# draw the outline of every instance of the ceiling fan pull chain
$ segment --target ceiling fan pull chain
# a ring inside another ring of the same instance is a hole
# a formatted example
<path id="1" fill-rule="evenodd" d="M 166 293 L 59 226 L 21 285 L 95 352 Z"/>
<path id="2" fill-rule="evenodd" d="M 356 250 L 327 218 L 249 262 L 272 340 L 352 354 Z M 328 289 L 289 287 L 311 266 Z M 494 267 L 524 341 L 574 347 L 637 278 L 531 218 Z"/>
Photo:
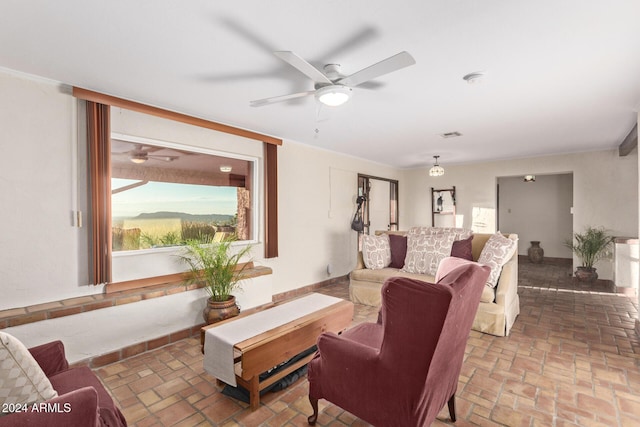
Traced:
<path id="1" fill-rule="evenodd" d="M 320 117 L 320 113 L 322 108 L 322 104 L 320 103 L 316 103 L 316 126 L 314 130 L 314 139 L 318 139 L 318 138 L 320 131 L 319 127 Z"/>

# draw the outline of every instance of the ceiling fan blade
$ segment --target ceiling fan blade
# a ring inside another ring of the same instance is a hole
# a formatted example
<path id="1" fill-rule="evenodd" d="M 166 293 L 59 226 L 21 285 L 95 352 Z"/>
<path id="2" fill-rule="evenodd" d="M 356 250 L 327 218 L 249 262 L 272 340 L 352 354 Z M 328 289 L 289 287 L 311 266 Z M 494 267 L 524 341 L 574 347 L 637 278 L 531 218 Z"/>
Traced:
<path id="1" fill-rule="evenodd" d="M 414 58 L 407 52 L 403 51 L 386 59 L 374 64 L 351 75 L 338 80 L 336 83 L 352 87 L 356 86 L 378 77 L 406 67 L 415 64 Z"/>
<path id="2" fill-rule="evenodd" d="M 379 35 L 379 31 L 373 26 L 366 26 L 355 32 L 340 44 L 323 53 L 317 57 L 322 58 L 333 58 L 341 56 L 344 56 L 343 53 L 350 50 L 353 50 L 366 42 L 370 41 Z"/>
<path id="3" fill-rule="evenodd" d="M 148 158 L 151 159 L 168 162 L 171 162 L 178 159 L 180 157 L 178 156 L 171 156 L 153 155 L 149 155 Z"/>
<path id="4" fill-rule="evenodd" d="M 316 68 L 305 60 L 293 52 L 289 51 L 277 51 L 273 53 L 284 61 L 288 63 L 311 79 L 316 83 L 329 84 L 334 83 L 326 76 Z"/>
<path id="5" fill-rule="evenodd" d="M 310 91 L 302 92 L 292 94 L 274 97 L 252 101 L 250 101 L 250 106 L 254 107 L 258 107 L 289 100 L 299 98 L 310 95 L 314 94 L 315 90 Z"/>

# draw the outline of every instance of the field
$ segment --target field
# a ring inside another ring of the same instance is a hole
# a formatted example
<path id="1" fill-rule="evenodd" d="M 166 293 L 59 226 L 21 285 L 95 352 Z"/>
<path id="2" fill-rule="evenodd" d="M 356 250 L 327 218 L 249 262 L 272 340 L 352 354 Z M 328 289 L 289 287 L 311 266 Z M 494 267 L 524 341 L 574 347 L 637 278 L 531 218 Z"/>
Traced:
<path id="1" fill-rule="evenodd" d="M 188 221 L 178 218 L 133 218 L 114 221 L 112 238 L 114 251 L 144 249 L 156 247 L 182 245 L 187 239 L 196 239 L 201 240 L 214 237 L 216 225 L 212 223 Z"/>

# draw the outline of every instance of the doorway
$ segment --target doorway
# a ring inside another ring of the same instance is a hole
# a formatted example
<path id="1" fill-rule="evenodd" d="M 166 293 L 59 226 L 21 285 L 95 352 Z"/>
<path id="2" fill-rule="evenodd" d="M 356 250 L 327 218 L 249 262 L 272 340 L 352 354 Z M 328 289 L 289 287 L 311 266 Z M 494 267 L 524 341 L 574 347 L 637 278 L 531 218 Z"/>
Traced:
<path id="1" fill-rule="evenodd" d="M 364 234 L 373 234 L 377 231 L 386 230 L 398 230 L 398 181 L 384 178 L 358 174 L 358 196 L 364 196 L 364 202 L 362 206 L 362 217 L 364 224 Z"/>
<path id="2" fill-rule="evenodd" d="M 498 185 L 497 196 L 498 213 L 497 224 L 498 230 L 505 233 L 515 233 L 519 235 L 518 255 L 526 255 L 532 241 L 541 241 L 540 245 L 544 250 L 544 258 L 553 258 L 572 259 L 572 252 L 564 245 L 564 241 L 572 238 L 573 228 L 573 216 L 571 212 L 573 204 L 573 173 L 568 173 L 548 175 L 535 175 L 533 179 L 525 180 L 524 176 L 506 177 L 500 177 L 496 180 Z"/>

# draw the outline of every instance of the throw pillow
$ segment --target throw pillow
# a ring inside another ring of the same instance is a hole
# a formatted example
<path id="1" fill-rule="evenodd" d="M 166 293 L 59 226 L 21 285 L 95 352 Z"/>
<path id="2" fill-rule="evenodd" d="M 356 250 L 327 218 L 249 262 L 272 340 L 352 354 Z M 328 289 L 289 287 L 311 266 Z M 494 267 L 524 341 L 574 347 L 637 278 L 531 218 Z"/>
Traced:
<path id="1" fill-rule="evenodd" d="M 391 254 L 391 258 L 390 267 L 394 268 L 403 269 L 407 251 L 407 237 L 402 235 L 388 234 L 389 239 Z"/>
<path id="2" fill-rule="evenodd" d="M 429 235 L 433 233 L 431 232 L 433 228 L 434 227 L 428 227 L 416 226 L 410 228 L 407 233 L 409 235 L 413 234 L 416 235 Z"/>
<path id="3" fill-rule="evenodd" d="M 452 247 L 451 256 L 454 257 L 461 258 L 466 260 L 473 261 L 472 249 L 472 245 L 473 235 L 465 239 L 454 241 Z"/>
<path id="4" fill-rule="evenodd" d="M 417 226 L 409 228 L 408 234 L 419 234 L 417 235 L 425 234 L 430 235 L 434 234 L 447 233 L 454 233 L 455 235 L 454 241 L 466 239 L 473 235 L 473 231 L 470 229 L 461 228 L 457 227 L 421 227 Z"/>
<path id="5" fill-rule="evenodd" d="M 487 265 L 492 269 L 487 282 L 487 285 L 493 288 L 496 286 L 503 266 L 513 255 L 517 249 L 517 241 L 505 237 L 498 232 L 490 237 L 485 244 L 477 263 Z"/>
<path id="6" fill-rule="evenodd" d="M 363 235 L 362 238 L 362 251 L 364 264 L 369 269 L 381 269 L 389 266 L 391 259 L 391 253 L 388 236 L 384 234 L 379 236 Z"/>
<path id="7" fill-rule="evenodd" d="M 41 368 L 28 350 L 18 339 L 4 332 L 0 332 L 0 404 L 17 404 L 26 405 L 36 402 L 42 402 L 53 398 L 58 395 Z M 6 413 L 0 411 L 0 416 Z"/>
<path id="8" fill-rule="evenodd" d="M 455 235 L 451 233 L 442 233 L 433 235 L 419 234 L 409 234 L 407 237 L 407 253 L 402 271 L 413 273 L 435 275 L 439 264 L 441 260 L 450 255 Z"/>

